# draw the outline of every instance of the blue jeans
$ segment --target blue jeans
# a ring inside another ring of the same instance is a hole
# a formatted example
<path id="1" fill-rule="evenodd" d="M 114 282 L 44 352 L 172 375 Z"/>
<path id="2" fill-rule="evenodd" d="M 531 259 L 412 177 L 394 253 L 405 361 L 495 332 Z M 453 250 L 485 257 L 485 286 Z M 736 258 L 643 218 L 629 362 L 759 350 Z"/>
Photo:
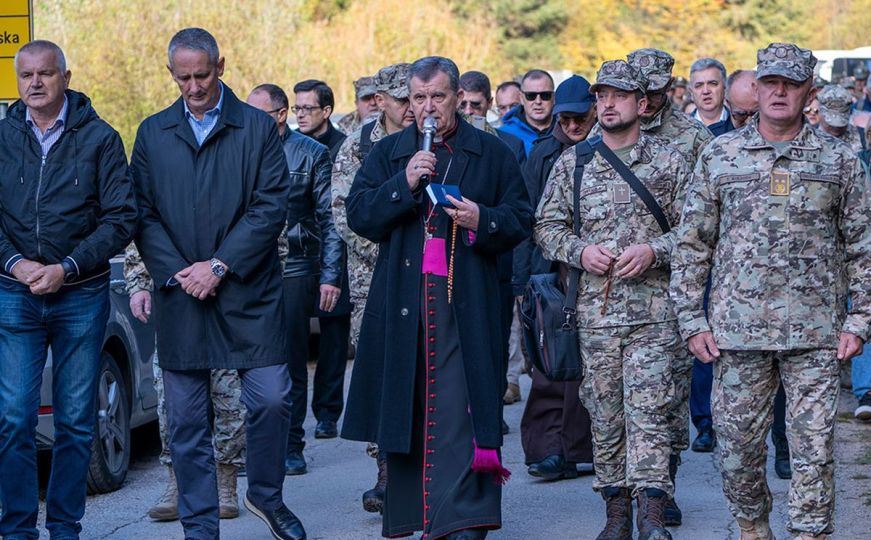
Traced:
<path id="1" fill-rule="evenodd" d="M 100 355 L 109 312 L 109 293 L 108 278 L 101 278 L 80 286 L 61 289 L 58 293 L 36 296 L 24 285 L 0 277 L 0 500 L 4 509 L 0 522 L 0 535 L 7 540 L 37 539 L 38 485 L 35 436 L 42 378 L 49 345 L 52 352 L 52 399 L 55 439 L 52 451 L 52 465 L 46 500 L 46 526 L 52 539 L 77 539 L 81 530 L 80 520 L 84 514 L 87 476 L 95 418 L 94 404 L 100 365 Z"/>
<path id="2" fill-rule="evenodd" d="M 871 344 L 865 344 L 862 355 L 852 358 L 852 369 L 851 376 L 854 394 L 858 400 L 867 393 L 871 391 Z"/>

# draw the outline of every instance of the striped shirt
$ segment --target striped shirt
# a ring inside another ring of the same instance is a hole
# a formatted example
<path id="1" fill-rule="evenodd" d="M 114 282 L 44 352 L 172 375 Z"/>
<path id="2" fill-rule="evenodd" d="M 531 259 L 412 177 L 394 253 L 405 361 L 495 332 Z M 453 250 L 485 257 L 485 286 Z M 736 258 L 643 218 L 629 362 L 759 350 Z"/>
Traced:
<path id="1" fill-rule="evenodd" d="M 26 107 L 25 120 L 26 124 L 30 127 L 40 144 L 43 158 L 48 155 L 49 150 L 57 142 L 64 130 L 68 107 L 68 100 L 64 95 L 64 102 L 58 116 L 50 127 L 43 133 L 33 120 L 31 114 L 30 109 Z"/>
<path id="2" fill-rule="evenodd" d="M 190 110 L 186 101 L 183 100 L 184 105 L 185 115 L 192 129 L 198 143 L 200 146 L 215 126 L 219 118 L 223 103 L 224 91 L 223 85 L 219 80 L 220 92 L 220 97 L 216 106 L 208 111 L 204 113 L 202 120 L 198 120 Z"/>

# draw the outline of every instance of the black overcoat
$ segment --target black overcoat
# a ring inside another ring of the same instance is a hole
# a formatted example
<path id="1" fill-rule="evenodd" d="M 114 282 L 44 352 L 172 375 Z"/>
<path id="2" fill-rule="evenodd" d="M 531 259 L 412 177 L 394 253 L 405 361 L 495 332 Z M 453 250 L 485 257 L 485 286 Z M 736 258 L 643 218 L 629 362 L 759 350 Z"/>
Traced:
<path id="1" fill-rule="evenodd" d="M 218 122 L 199 147 L 185 114 L 182 99 L 144 121 L 138 130 L 131 161 L 140 212 L 140 224 L 136 242 L 146 266 L 155 283 L 155 314 L 159 363 L 162 368 L 176 370 L 227 368 L 238 369 L 261 367 L 286 362 L 286 337 L 277 239 L 285 222 L 290 180 L 275 121 L 270 116 L 240 101 L 225 84 L 223 105 Z M 230 268 L 214 296 L 202 302 L 185 293 L 180 287 L 169 282 L 177 272 L 195 262 L 209 260 L 215 256 Z"/>
<path id="2" fill-rule="evenodd" d="M 404 167 L 419 148 L 417 127 L 413 125 L 376 143 L 356 177 L 346 201 L 349 227 L 358 234 L 379 244 L 379 253 L 364 315 L 342 434 L 347 439 L 378 442 L 382 451 L 409 453 L 412 428 L 415 368 L 419 355 L 420 296 L 423 235 L 422 213 L 426 210 L 423 191 L 413 194 L 408 185 Z M 454 141 L 453 165 L 447 182 L 458 182 L 462 195 L 480 205 L 480 223 L 473 243 L 461 228 L 455 256 L 453 311 L 457 321 L 476 441 L 480 447 L 496 448 L 502 445 L 501 418 L 503 380 L 501 326 L 497 258 L 531 233 L 532 210 L 517 162 L 509 148 L 496 137 L 479 130 L 458 118 L 459 125 Z"/>

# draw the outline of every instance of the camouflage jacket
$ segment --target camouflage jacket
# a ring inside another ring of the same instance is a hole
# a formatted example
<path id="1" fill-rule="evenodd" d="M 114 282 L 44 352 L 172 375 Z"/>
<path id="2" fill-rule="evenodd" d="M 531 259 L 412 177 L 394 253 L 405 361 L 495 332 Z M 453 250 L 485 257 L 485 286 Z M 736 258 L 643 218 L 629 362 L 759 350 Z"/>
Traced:
<path id="1" fill-rule="evenodd" d="M 582 271 L 578 299 L 578 324 L 585 329 L 662 322 L 676 319 L 668 294 L 669 265 L 676 234 L 675 229 L 665 235 L 645 204 L 604 158 L 597 154 L 586 166 L 582 178 L 578 204 L 580 211 L 580 236 L 573 234 L 573 182 L 576 156 L 574 146 L 565 151 L 556 161 L 548 179 L 536 213 L 535 239 L 545 258 L 581 268 L 581 252 L 590 244 L 600 244 L 618 255 L 622 250 L 634 244 L 649 244 L 655 255 L 655 263 L 639 277 L 627 279 L 614 278 L 610 290 L 606 314 L 601 316 L 606 278 Z M 629 167 L 653 195 L 674 227 L 679 223 L 689 168 L 683 155 L 655 138 L 643 134 L 630 155 Z"/>
<path id="2" fill-rule="evenodd" d="M 337 123 L 339 129 L 344 133 L 351 133 L 361 126 L 362 122 L 358 111 L 355 110 L 351 113 L 344 115 Z"/>
<path id="3" fill-rule="evenodd" d="M 844 133 L 836 138 L 844 142 L 853 149 L 854 153 L 857 154 L 863 150 L 862 145 L 862 141 L 857 127 L 852 125 L 848 125 Z"/>
<path id="4" fill-rule="evenodd" d="M 125 287 L 127 294 L 131 296 L 136 293 L 144 290 L 153 291 L 153 282 L 142 260 L 135 243 L 131 242 L 127 247 L 125 251 L 124 266 L 124 271 Z"/>
<path id="5" fill-rule="evenodd" d="M 713 134 L 702 124 L 676 109 L 668 102 L 651 120 L 642 123 L 642 130 L 649 135 L 654 135 L 666 144 L 675 148 L 685 156 L 691 167 L 695 164 L 703 147 L 713 138 Z"/>
<path id="6" fill-rule="evenodd" d="M 855 154 L 846 144 L 805 124 L 798 136 L 780 152 L 763 139 L 754 120 L 743 128 L 720 136 L 703 150 L 690 184 L 672 268 L 671 291 L 684 339 L 710 329 L 719 347 L 728 350 L 778 350 L 837 347 L 840 331 L 850 332 L 866 340 L 869 336 L 871 273 L 871 207 L 864 173 Z M 703 308 L 703 296 L 709 272 L 712 281 L 707 322 Z M 847 293 L 852 296 L 852 312 L 846 313 Z"/>
<path id="7" fill-rule="evenodd" d="M 362 164 L 360 146 L 362 126 L 349 135 L 340 147 L 333 166 L 331 188 L 334 223 L 340 235 L 348 246 L 348 266 L 351 298 L 367 298 L 378 253 L 378 245 L 355 234 L 348 226 L 346 212 L 345 201 L 355 177 Z M 387 136 L 383 116 L 379 116 L 371 132 L 370 140 L 372 144 Z"/>

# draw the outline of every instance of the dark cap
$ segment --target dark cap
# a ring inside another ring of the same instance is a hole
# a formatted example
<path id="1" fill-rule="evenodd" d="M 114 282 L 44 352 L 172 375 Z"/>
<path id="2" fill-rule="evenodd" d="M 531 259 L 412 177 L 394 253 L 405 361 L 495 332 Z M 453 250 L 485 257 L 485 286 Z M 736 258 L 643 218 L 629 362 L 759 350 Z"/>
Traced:
<path id="1" fill-rule="evenodd" d="M 812 77 L 817 60 L 810 50 L 801 48 L 794 44 L 786 43 L 771 43 L 767 48 L 757 50 L 757 80 L 770 75 L 781 76 L 797 82 L 804 82 Z"/>
<path id="2" fill-rule="evenodd" d="M 608 86 L 617 88 L 626 91 L 640 91 L 646 94 L 648 82 L 644 74 L 624 60 L 611 60 L 603 63 L 597 74 L 596 83 L 591 86 L 590 92 L 596 93 L 601 86 Z"/>
<path id="3" fill-rule="evenodd" d="M 576 75 L 572 75 L 558 86 L 555 92 L 555 104 L 553 110 L 553 115 L 563 112 L 567 112 L 583 114 L 590 110 L 595 102 L 595 95 L 590 92 L 590 83 L 583 77 Z"/>
<path id="4" fill-rule="evenodd" d="M 674 58 L 666 52 L 655 48 L 643 48 L 631 52 L 627 57 L 629 64 L 639 70 L 648 80 L 648 90 L 653 92 L 661 90 L 666 87 L 671 80 L 672 76 L 672 69 L 674 65 Z"/>

